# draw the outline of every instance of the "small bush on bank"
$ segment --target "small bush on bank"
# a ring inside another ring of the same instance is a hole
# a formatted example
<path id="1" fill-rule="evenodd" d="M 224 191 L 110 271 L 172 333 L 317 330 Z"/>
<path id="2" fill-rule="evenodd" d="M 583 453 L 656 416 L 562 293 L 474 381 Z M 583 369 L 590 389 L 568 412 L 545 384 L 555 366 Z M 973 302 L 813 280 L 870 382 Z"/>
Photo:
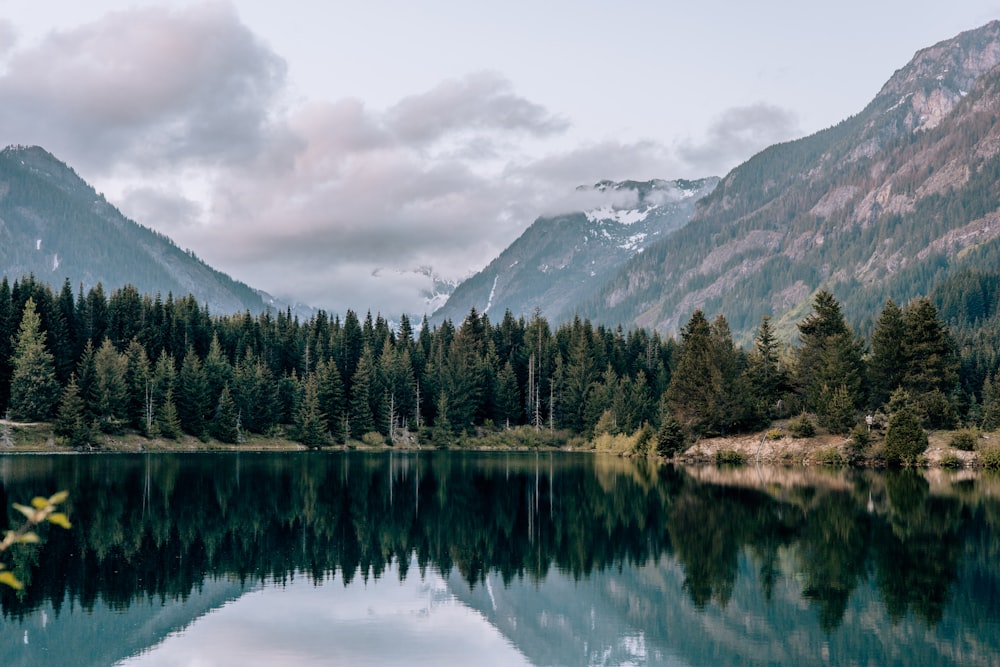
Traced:
<path id="1" fill-rule="evenodd" d="M 926 450 L 928 443 L 928 438 L 915 413 L 907 407 L 896 412 L 890 419 L 885 439 L 884 453 L 887 461 L 891 464 L 917 464 L 917 458 Z"/>
<path id="2" fill-rule="evenodd" d="M 380 433 L 372 431 L 374 432 L 368 432 L 362 435 L 361 441 L 366 445 L 376 447 L 384 446 L 386 442 L 385 437 Z"/>
<path id="3" fill-rule="evenodd" d="M 718 465 L 742 465 L 746 463 L 747 459 L 746 455 L 742 452 L 734 450 L 720 450 L 716 452 L 715 459 L 715 463 Z"/>
<path id="4" fill-rule="evenodd" d="M 949 443 L 951 447 L 964 451 L 974 451 L 980 436 L 978 429 L 962 429 L 953 434 Z"/>
<path id="5" fill-rule="evenodd" d="M 981 466 L 985 469 L 989 470 L 1000 471 L 1000 446 L 992 445 L 981 450 L 979 454 L 979 461 Z"/>
<path id="6" fill-rule="evenodd" d="M 842 454 L 834 447 L 827 448 L 821 449 L 816 452 L 816 460 L 820 465 L 840 466 L 845 464 L 846 462 Z"/>
<path id="7" fill-rule="evenodd" d="M 804 438 L 813 437 L 816 433 L 816 427 L 807 415 L 803 414 L 790 421 L 789 430 L 794 438 Z"/>
<path id="8" fill-rule="evenodd" d="M 953 453 L 943 455 L 940 461 L 940 465 L 942 468 L 953 469 L 963 468 L 964 464 L 962 460 L 958 456 Z"/>

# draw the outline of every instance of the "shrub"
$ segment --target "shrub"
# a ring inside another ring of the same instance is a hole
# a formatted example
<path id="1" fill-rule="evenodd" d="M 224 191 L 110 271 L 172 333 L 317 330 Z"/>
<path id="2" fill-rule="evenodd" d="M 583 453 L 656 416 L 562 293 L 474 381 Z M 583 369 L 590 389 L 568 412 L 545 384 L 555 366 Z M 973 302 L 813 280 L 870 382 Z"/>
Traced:
<path id="1" fill-rule="evenodd" d="M 748 459 L 744 453 L 734 450 L 720 450 L 716 452 L 715 459 L 715 463 L 718 465 L 744 465 Z"/>
<path id="2" fill-rule="evenodd" d="M 1000 471 L 1000 447 L 994 445 L 984 448 L 980 452 L 980 456 L 979 460 L 982 467 L 986 469 Z"/>
<path id="3" fill-rule="evenodd" d="M 815 426 L 807 415 L 803 414 L 792 420 L 788 426 L 793 438 L 805 438 L 814 436 L 816 432 Z"/>
<path id="4" fill-rule="evenodd" d="M 379 447 L 385 445 L 385 437 L 380 433 L 372 431 L 374 432 L 367 432 L 363 434 L 361 439 L 364 444 Z"/>
<path id="5" fill-rule="evenodd" d="M 646 421 L 635 435 L 635 443 L 633 446 L 633 452 L 640 456 L 647 456 L 650 452 L 651 446 L 654 441 L 654 432 L 651 426 Z"/>
<path id="6" fill-rule="evenodd" d="M 974 451 L 977 442 L 979 438 L 979 433 L 977 429 L 962 429 L 953 434 L 949 443 L 951 447 L 964 451 Z"/>
<path id="7" fill-rule="evenodd" d="M 781 429 L 777 428 L 773 428 L 768 430 L 765 436 L 767 440 L 780 440 L 784 438 L 784 433 Z"/>
<path id="8" fill-rule="evenodd" d="M 915 464 L 919 455 L 923 453 L 927 446 L 928 442 L 927 436 L 922 427 L 919 419 L 911 409 L 903 408 L 894 414 L 890 419 L 885 439 L 884 454 L 887 461 L 892 464 Z"/>
<path id="9" fill-rule="evenodd" d="M 664 418 L 656 434 L 656 443 L 657 453 L 661 456 L 670 458 L 684 449 L 685 441 L 685 437 L 683 429 L 681 425 L 672 414 L 668 414 Z"/>
<path id="10" fill-rule="evenodd" d="M 948 453 L 941 457 L 940 465 L 942 468 L 955 469 L 962 468 L 964 465 L 962 460 L 958 456 L 953 453 Z"/>
<path id="11" fill-rule="evenodd" d="M 829 447 L 817 451 L 815 455 L 816 460 L 819 464 L 824 465 L 839 466 L 845 464 L 845 460 L 840 451 L 833 447 Z"/>

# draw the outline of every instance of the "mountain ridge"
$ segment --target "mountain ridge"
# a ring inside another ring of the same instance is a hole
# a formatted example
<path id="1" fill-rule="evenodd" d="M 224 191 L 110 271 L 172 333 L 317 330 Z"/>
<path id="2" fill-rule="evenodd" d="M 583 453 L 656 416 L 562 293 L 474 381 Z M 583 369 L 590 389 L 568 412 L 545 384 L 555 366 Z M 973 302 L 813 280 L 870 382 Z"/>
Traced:
<path id="1" fill-rule="evenodd" d="M 575 194 L 589 205 L 561 214 L 539 217 L 518 238 L 484 269 L 458 285 L 444 305 L 433 313 L 431 320 L 436 323 L 448 319 L 459 322 L 473 308 L 486 314 L 509 311 L 516 316 L 529 316 L 536 310 L 544 316 L 559 321 L 571 318 L 578 302 L 598 284 L 608 279 L 630 258 L 642 252 L 656 239 L 665 238 L 687 223 L 694 211 L 694 202 L 715 187 L 720 179 L 710 177 L 696 180 L 601 181 L 591 186 L 579 186 Z"/>
<path id="2" fill-rule="evenodd" d="M 724 313 L 737 336 L 746 342 L 763 315 L 775 315 L 788 339 L 795 333 L 791 323 L 803 315 L 812 293 L 827 287 L 844 301 L 845 312 L 856 324 L 873 316 L 888 297 L 901 302 L 930 291 L 936 283 L 967 265 L 971 251 L 989 258 L 999 255 L 1000 135 L 996 122 L 1000 101 L 1000 22 L 996 21 L 919 51 L 907 65 L 896 71 L 864 110 L 834 126 L 802 138 L 768 147 L 725 175 L 715 190 L 699 202 L 690 223 L 667 240 L 652 244 L 580 308 L 581 315 L 600 322 L 635 325 L 675 334 L 695 309 Z"/>
<path id="3" fill-rule="evenodd" d="M 0 267 L 11 280 L 31 275 L 58 288 L 65 278 L 86 290 L 100 283 L 107 291 L 133 284 L 141 293 L 185 296 L 190 293 L 216 313 L 222 314 L 290 307 L 267 294 L 234 279 L 203 262 L 191 250 L 183 250 L 166 236 L 127 218 L 66 164 L 41 147 L 17 145 L 0 149 Z"/>

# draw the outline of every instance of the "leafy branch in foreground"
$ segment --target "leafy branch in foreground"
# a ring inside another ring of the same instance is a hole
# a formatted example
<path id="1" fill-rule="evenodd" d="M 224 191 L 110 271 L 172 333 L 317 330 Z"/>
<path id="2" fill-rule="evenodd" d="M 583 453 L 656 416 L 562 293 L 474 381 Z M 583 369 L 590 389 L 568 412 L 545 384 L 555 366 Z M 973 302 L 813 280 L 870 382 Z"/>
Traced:
<path id="1" fill-rule="evenodd" d="M 37 543 L 41 540 L 33 527 L 47 522 L 68 529 L 72 527 L 65 512 L 58 512 L 56 506 L 68 499 L 68 491 L 61 491 L 47 498 L 39 497 L 33 498 L 30 507 L 16 503 L 12 506 L 24 515 L 26 521 L 16 530 L 7 530 L 0 544 L 0 552 L 4 552 L 15 544 L 24 544 Z M 0 563 L 0 583 L 19 590 L 24 586 L 11 571 L 7 570 L 5 563 Z"/>

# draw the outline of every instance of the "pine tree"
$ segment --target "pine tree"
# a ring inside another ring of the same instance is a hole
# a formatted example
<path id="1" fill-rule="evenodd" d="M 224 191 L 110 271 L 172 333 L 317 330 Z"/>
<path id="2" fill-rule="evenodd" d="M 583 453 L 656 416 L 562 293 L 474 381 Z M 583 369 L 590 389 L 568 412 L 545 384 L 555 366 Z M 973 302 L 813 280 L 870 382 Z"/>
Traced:
<path id="1" fill-rule="evenodd" d="M 211 435 L 221 442 L 232 444 L 237 443 L 239 434 L 237 428 L 238 414 L 228 384 L 222 388 L 213 419 L 211 425 Z"/>
<path id="2" fill-rule="evenodd" d="M 821 415 L 825 412 L 824 388 L 844 386 L 853 406 L 860 406 L 864 397 L 864 370 L 861 341 L 855 339 L 841 312 L 840 305 L 830 292 L 821 289 L 814 298 L 814 312 L 799 324 L 801 344 L 797 351 L 797 377 L 807 408 Z"/>
<path id="3" fill-rule="evenodd" d="M 517 378 L 509 359 L 501 369 L 498 379 L 497 417 L 499 424 L 507 426 L 520 424 L 521 406 L 521 398 Z"/>
<path id="4" fill-rule="evenodd" d="M 0 281 L 0 414 L 6 414 L 9 404 L 11 372 L 12 343 L 14 336 L 14 316 L 10 285 L 5 274 Z"/>
<path id="5" fill-rule="evenodd" d="M 64 390 L 54 426 L 54 432 L 59 436 L 66 438 L 68 445 L 75 448 L 89 447 L 93 438 L 93 432 L 86 418 L 83 401 L 74 374 Z"/>
<path id="6" fill-rule="evenodd" d="M 168 439 L 177 439 L 181 434 L 182 428 L 175 401 L 173 395 L 173 389 L 169 388 L 166 392 L 162 403 L 159 408 L 157 419 L 158 430 L 161 436 Z"/>
<path id="7" fill-rule="evenodd" d="M 213 333 L 208 353 L 205 357 L 203 364 L 206 380 L 207 392 L 209 396 L 216 397 L 221 395 L 223 387 L 232 382 L 234 372 L 232 366 L 222 350 L 217 333 Z"/>
<path id="8" fill-rule="evenodd" d="M 14 348 L 12 366 L 10 409 L 13 416 L 18 419 L 33 420 L 45 420 L 52 416 L 60 397 L 60 389 L 55 375 L 53 355 L 45 348 L 45 333 L 40 330 L 40 319 L 33 299 L 29 297 L 25 304 L 18 335 Z"/>
<path id="9" fill-rule="evenodd" d="M 136 339 L 131 339 L 125 353 L 126 366 L 125 371 L 125 381 L 127 393 L 125 417 L 132 428 L 144 431 L 148 429 L 147 418 L 152 412 L 152 397 L 151 384 L 152 376 L 149 359 L 144 348 Z"/>
<path id="10" fill-rule="evenodd" d="M 177 377 L 176 407 L 181 426 L 184 431 L 197 437 L 203 436 L 206 432 L 207 421 L 206 417 L 209 412 L 209 398 L 207 392 L 207 382 L 202 365 L 193 348 L 189 346 Z"/>
<path id="11" fill-rule="evenodd" d="M 107 433 L 119 433 L 126 422 L 128 391 L 126 383 L 126 360 L 117 352 L 109 339 L 105 338 L 100 347 L 94 354 L 94 369 L 95 377 L 93 409 L 97 417 L 101 430 Z"/>
<path id="12" fill-rule="evenodd" d="M 983 399 L 982 402 L 982 428 L 986 431 L 995 431 L 1000 429 L 1000 378 L 995 374 L 991 374 L 985 379 L 982 390 Z"/>
<path id="13" fill-rule="evenodd" d="M 902 310 L 890 299 L 886 304 L 876 323 L 871 342 L 871 353 L 868 364 L 870 387 L 870 406 L 876 408 L 884 404 L 895 389 L 901 385 L 904 371 L 902 346 L 905 333 Z"/>
<path id="14" fill-rule="evenodd" d="M 920 414 L 930 428 L 952 428 L 956 419 L 956 410 L 953 395 L 958 387 L 958 373 L 959 361 L 951 338 L 934 305 L 927 298 L 921 298 L 908 305 L 903 315 L 904 333 L 901 346 L 902 370 L 901 384 L 914 398 Z"/>
<path id="15" fill-rule="evenodd" d="M 656 443 L 657 453 L 661 456 L 669 458 L 683 450 L 685 443 L 684 429 L 665 405 L 661 410 L 661 422 L 656 434 Z"/>
<path id="16" fill-rule="evenodd" d="M 342 444 L 341 439 L 343 435 L 341 426 L 346 413 L 345 406 L 343 384 L 336 364 L 332 361 L 320 361 L 316 368 L 317 395 L 320 411 L 324 417 L 324 431 L 333 435 L 336 441 Z"/>
<path id="17" fill-rule="evenodd" d="M 696 433 L 715 432 L 719 427 L 723 387 L 723 374 L 715 358 L 711 328 L 702 311 L 697 309 L 681 332 L 682 341 L 679 348 L 677 365 L 666 394 L 671 411 L 682 424 Z"/>
<path id="18" fill-rule="evenodd" d="M 915 463 L 918 456 L 925 451 L 928 444 L 928 438 L 921 425 L 919 417 L 908 407 L 903 407 L 895 412 L 890 418 L 886 433 L 884 448 L 885 457 L 888 462 L 894 464 L 910 464 Z"/>
<path id="19" fill-rule="evenodd" d="M 352 388 L 348 408 L 348 414 L 351 432 L 356 438 L 375 430 L 375 417 L 372 410 L 372 387 L 374 380 L 374 372 L 372 358 L 369 348 L 366 348 L 357 365 L 356 371 L 351 384 Z"/>
<path id="20" fill-rule="evenodd" d="M 304 383 L 302 399 L 295 414 L 294 429 L 296 440 L 309 447 L 318 447 L 327 444 L 326 425 L 325 417 L 319 408 L 318 388 L 315 374 L 308 376 Z"/>

